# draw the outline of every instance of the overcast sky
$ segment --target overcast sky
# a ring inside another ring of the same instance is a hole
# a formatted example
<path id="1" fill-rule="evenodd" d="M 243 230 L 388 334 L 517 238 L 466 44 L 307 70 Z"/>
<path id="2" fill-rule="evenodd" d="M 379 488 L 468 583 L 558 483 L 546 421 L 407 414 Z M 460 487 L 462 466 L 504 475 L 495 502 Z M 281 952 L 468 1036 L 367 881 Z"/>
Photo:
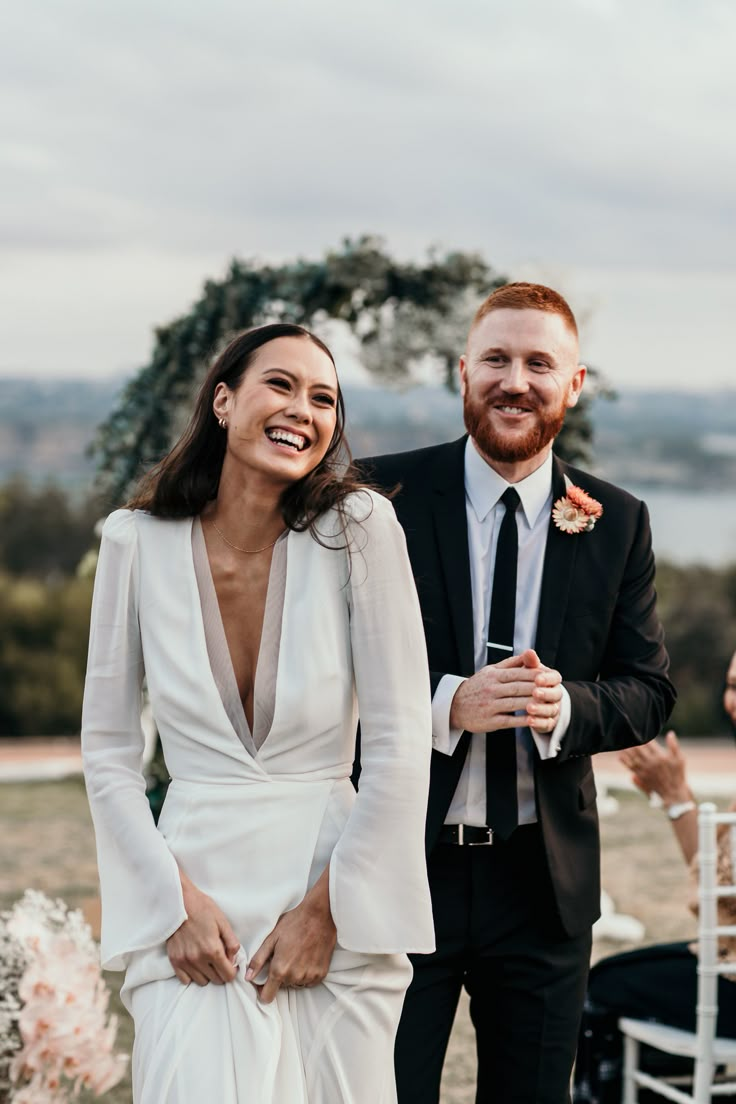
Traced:
<path id="1" fill-rule="evenodd" d="M 291 3 L 217 0 L 26 0 L 5 7 L 0 52 L 0 242 L 0 376 L 129 374 L 149 358 L 153 327 L 187 310 L 207 277 L 220 277 L 232 255 L 274 260 L 319 255 L 346 236 L 379 233 L 398 256 L 420 258 L 428 247 L 477 250 L 509 277 L 541 279 L 565 292 L 584 321 L 583 352 L 617 386 L 731 387 L 736 379 L 731 329 L 736 301 L 736 65 L 736 4 L 731 0 L 342 0 Z"/>

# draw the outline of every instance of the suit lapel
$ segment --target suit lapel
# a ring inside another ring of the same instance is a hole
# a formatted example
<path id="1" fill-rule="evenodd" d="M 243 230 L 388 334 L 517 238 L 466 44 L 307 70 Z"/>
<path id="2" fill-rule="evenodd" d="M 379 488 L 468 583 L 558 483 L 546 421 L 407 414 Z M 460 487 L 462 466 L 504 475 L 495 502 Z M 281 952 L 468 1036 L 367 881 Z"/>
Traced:
<path id="1" fill-rule="evenodd" d="M 578 547 L 579 537 L 565 533 L 557 528 L 550 517 L 543 573 L 535 648 L 544 664 L 554 667 L 571 584 Z M 554 456 L 552 486 L 554 502 L 565 494 L 564 465 Z"/>
<path id="2" fill-rule="evenodd" d="M 433 486 L 431 508 L 459 661 L 460 673 L 469 677 L 475 671 L 473 632 L 473 615 L 464 482 L 464 459 L 466 438 L 462 438 L 442 449 L 436 459 L 432 475 Z"/>

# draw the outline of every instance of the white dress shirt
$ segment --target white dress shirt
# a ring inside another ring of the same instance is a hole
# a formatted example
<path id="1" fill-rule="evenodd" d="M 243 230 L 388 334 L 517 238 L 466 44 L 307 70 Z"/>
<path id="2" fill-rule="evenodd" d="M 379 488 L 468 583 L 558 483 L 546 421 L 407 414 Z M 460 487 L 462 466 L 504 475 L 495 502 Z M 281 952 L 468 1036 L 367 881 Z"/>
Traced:
<path id="1" fill-rule="evenodd" d="M 487 641 L 496 547 L 505 506 L 499 501 L 509 484 L 483 460 L 469 437 L 465 454 L 465 485 L 473 612 L 475 669 L 479 670 L 487 664 Z M 518 561 L 514 637 L 514 655 L 534 646 L 536 636 L 546 544 L 552 505 L 552 452 L 540 467 L 514 486 L 521 500 L 516 513 L 518 536 Z M 534 743 L 542 759 L 556 757 L 570 720 L 571 705 L 569 695 L 564 688 L 558 724 L 550 735 L 539 735 L 527 727 L 516 729 L 518 813 L 520 825 L 537 821 L 533 776 Z M 460 779 L 446 818 L 446 823 L 482 826 L 486 823 L 485 757 L 487 735 L 474 732 Z M 449 728 L 450 709 L 455 692 L 464 680 L 463 676 L 445 675 L 436 689 L 432 704 L 434 749 L 442 754 L 452 755 L 463 731 Z"/>

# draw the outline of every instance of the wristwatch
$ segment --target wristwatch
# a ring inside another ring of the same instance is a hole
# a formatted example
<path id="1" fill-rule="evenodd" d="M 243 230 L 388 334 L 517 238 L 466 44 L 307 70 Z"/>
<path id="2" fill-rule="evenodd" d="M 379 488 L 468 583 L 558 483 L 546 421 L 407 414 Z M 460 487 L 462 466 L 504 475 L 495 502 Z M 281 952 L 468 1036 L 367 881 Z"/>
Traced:
<path id="1" fill-rule="evenodd" d="M 668 818 L 673 821 L 677 820 L 685 814 L 696 809 L 696 803 L 692 800 L 686 801 L 669 805 L 666 810 Z"/>

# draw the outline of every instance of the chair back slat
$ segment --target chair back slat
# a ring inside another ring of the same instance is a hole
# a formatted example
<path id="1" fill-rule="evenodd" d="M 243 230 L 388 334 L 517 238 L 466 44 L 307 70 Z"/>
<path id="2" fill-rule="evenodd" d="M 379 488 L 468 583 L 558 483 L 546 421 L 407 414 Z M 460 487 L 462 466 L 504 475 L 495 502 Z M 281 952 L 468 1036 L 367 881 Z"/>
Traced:
<path id="1" fill-rule="evenodd" d="M 701 805 L 697 820 L 698 861 L 700 868 L 698 883 L 697 985 L 697 1029 L 694 1095 L 695 1101 L 710 1101 L 715 1065 L 713 1058 L 713 1049 L 718 1011 L 718 975 L 722 973 L 722 964 L 718 962 L 718 936 L 728 934 L 730 925 L 718 926 L 718 900 L 726 895 L 717 883 L 717 842 L 716 829 L 719 824 L 733 824 L 736 820 L 728 814 L 719 814 L 713 802 L 706 802 Z"/>
<path id="2" fill-rule="evenodd" d="M 676 1051 L 669 1036 L 675 1029 L 624 1018 L 618 1022 L 625 1041 L 624 1098 L 625 1104 L 635 1104 L 639 1087 L 649 1088 L 666 1099 L 694 1104 L 711 1104 L 718 1096 L 734 1090 L 736 1082 L 714 1086 L 717 1015 L 718 981 L 720 976 L 736 977 L 736 962 L 719 961 L 719 938 L 736 938 L 736 925 L 718 923 L 719 901 L 727 897 L 736 897 L 736 885 L 718 886 L 718 825 L 731 825 L 731 861 L 736 864 L 736 812 L 718 813 L 714 803 L 702 803 L 699 808 L 698 822 L 699 868 L 698 893 L 699 914 L 698 927 L 697 994 L 696 1033 L 678 1032 L 682 1037 Z M 643 1071 L 639 1064 L 639 1040 L 670 1053 L 690 1053 L 695 1060 L 692 1094 L 679 1090 L 665 1078 L 653 1076 Z M 719 1062 L 734 1052 L 725 1040 L 718 1040 Z M 735 869 L 730 878 L 736 877 Z"/>

